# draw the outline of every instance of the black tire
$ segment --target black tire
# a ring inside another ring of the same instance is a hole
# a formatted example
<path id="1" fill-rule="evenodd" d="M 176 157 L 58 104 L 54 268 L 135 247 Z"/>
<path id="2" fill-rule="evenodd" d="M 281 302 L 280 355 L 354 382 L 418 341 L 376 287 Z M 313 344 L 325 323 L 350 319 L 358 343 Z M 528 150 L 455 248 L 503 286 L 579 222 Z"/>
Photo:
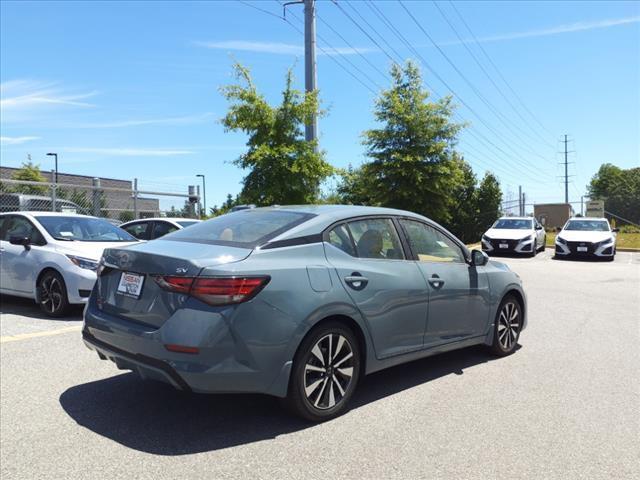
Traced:
<path id="1" fill-rule="evenodd" d="M 532 246 L 532 252 L 528 254 L 530 255 L 528 256 L 532 257 L 532 258 L 536 256 L 538 249 L 537 243 L 537 239 L 534 239 L 534 243 Z"/>
<path id="2" fill-rule="evenodd" d="M 294 359 L 288 394 L 286 401 L 287 405 L 296 415 L 313 422 L 323 422 L 334 418 L 346 412 L 350 401 L 358 384 L 362 362 L 360 348 L 356 337 L 350 328 L 339 322 L 330 321 L 317 326 L 303 340 Z M 329 362 L 329 349 L 334 349 L 331 353 L 332 358 Z M 321 354 L 319 358 L 314 352 Z"/>
<path id="3" fill-rule="evenodd" d="M 507 295 L 502 301 L 496 315 L 494 326 L 494 336 L 491 351 L 498 356 L 504 356 L 512 354 L 515 350 L 518 342 L 521 329 L 523 316 L 522 307 L 517 298 L 513 295 Z M 514 317 L 513 311 L 518 312 Z M 502 333 L 507 329 L 506 333 Z"/>
<path id="4" fill-rule="evenodd" d="M 545 237 L 544 237 L 542 246 L 540 247 L 540 251 L 543 252 L 545 251 L 546 247 L 546 234 Z"/>
<path id="5" fill-rule="evenodd" d="M 51 270 L 47 270 L 41 277 L 37 286 L 37 301 L 40 308 L 45 314 L 51 317 L 60 317 L 65 315 L 69 311 L 69 306 L 66 285 L 61 275 L 57 271 Z"/>

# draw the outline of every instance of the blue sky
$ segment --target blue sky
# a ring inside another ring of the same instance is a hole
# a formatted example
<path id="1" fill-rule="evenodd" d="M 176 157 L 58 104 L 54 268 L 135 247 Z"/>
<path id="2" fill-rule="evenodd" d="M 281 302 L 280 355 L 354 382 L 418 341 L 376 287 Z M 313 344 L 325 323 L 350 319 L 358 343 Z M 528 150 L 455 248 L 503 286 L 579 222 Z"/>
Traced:
<path id="1" fill-rule="evenodd" d="M 471 122 L 471 127 L 461 134 L 459 147 L 480 177 L 488 169 L 497 174 L 506 192 L 515 192 L 521 183 L 531 202 L 563 201 L 559 150 L 561 135 L 571 135 L 570 200 L 577 201 L 600 164 L 608 161 L 625 168 L 640 166 L 640 2 L 454 2 L 403 2 L 424 30 L 420 30 L 398 1 L 375 2 L 375 6 L 416 50 L 412 52 L 381 20 L 369 3 L 338 0 L 339 7 L 329 1 L 318 2 L 318 87 L 328 115 L 320 121 L 320 141 L 329 161 L 337 167 L 364 162 L 361 132 L 373 126 L 372 107 L 376 92 L 388 85 L 389 56 L 426 61 L 437 76 L 424 69 L 426 83 L 440 95 L 455 91 L 459 118 Z M 206 174 L 208 206 L 223 201 L 227 193 L 239 193 L 243 172 L 230 164 L 244 149 L 244 135 L 225 132 L 219 122 L 228 105 L 217 89 L 232 81 L 231 68 L 234 58 L 249 67 L 260 90 L 273 102 L 278 102 L 287 68 L 294 67 L 298 88 L 304 88 L 303 38 L 295 28 L 276 17 L 283 9 L 276 0 L 244 2 L 0 2 L 0 53 L 2 166 L 19 166 L 29 155 L 46 170 L 53 166 L 47 151 L 59 152 L 60 171 L 106 177 L 139 178 L 142 187 L 184 191 L 198 173 Z M 302 6 L 290 6 L 286 18 L 301 30 Z M 462 20 L 468 25 L 497 70 L 472 39 Z M 476 56 L 481 69 L 456 35 L 456 31 Z M 376 42 L 359 30 L 344 12 L 353 18 Z M 450 61 L 432 44 L 429 35 Z"/>

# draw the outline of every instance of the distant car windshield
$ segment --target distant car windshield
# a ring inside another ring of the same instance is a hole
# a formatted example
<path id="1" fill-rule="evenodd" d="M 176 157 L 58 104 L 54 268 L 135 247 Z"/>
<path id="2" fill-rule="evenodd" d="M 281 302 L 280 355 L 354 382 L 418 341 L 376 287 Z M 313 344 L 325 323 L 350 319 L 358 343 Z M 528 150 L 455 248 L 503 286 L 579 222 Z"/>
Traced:
<path id="1" fill-rule="evenodd" d="M 65 241 L 104 242 L 126 242 L 137 241 L 133 236 L 103 219 L 90 217 L 74 216 L 39 216 L 34 216 L 39 222 L 54 239 Z"/>
<path id="2" fill-rule="evenodd" d="M 610 231 L 609 225 L 607 221 L 601 220 L 570 220 L 564 228 L 565 230 L 582 231 Z"/>
<path id="3" fill-rule="evenodd" d="M 179 220 L 181 221 L 176 221 L 176 223 L 183 227 L 187 227 L 201 222 L 195 221 L 189 221 Z"/>
<path id="4" fill-rule="evenodd" d="M 499 219 L 492 228 L 497 229 L 532 229 L 532 220 L 526 219 Z"/>
<path id="5" fill-rule="evenodd" d="M 226 214 L 172 233 L 158 240 L 166 240 L 225 245 L 249 248 L 253 248 L 290 229 L 315 215 L 299 212 L 275 210 L 247 209 Z"/>

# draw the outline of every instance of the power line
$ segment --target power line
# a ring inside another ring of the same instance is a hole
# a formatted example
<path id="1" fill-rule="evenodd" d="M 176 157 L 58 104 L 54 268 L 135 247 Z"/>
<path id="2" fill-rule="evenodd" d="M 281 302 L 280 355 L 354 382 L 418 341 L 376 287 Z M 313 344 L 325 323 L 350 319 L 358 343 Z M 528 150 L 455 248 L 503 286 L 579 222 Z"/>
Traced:
<path id="1" fill-rule="evenodd" d="M 473 32 L 456 6 L 453 1 L 449 0 L 449 2 L 471 36 L 476 44 L 482 52 L 506 86 L 507 86 L 514 96 L 525 110 L 543 130 L 551 135 L 555 135 L 547 129 L 527 106 L 503 75 L 491 58 Z"/>
<path id="2" fill-rule="evenodd" d="M 512 128 L 508 121 L 504 117 L 486 98 L 449 57 L 428 32 L 405 5 L 402 0 L 398 0 L 400 4 L 413 21 L 433 45 L 445 59 L 447 62 L 458 74 L 469 87 L 505 127 L 512 134 L 533 154 L 544 159 L 545 157 L 533 151 Z"/>
<path id="3" fill-rule="evenodd" d="M 383 22 L 400 40 L 422 63 L 448 90 L 452 92 L 465 107 L 492 133 L 498 138 L 502 137 L 490 126 L 485 122 L 483 118 L 458 95 L 451 87 L 426 61 L 419 51 L 414 47 L 373 2 L 369 0 L 368 5 L 374 9 L 376 14 Z M 491 145 L 496 150 L 509 157 L 510 155 L 488 138 L 480 132 L 474 133 L 470 127 L 466 131 L 475 137 L 483 138 L 483 143 Z M 530 170 L 535 175 L 539 175 L 539 172 L 533 170 L 526 164 L 517 158 L 511 160 L 513 160 L 523 168 Z M 438 96 L 443 98 L 429 83 L 423 80 L 427 87 Z M 453 117 L 459 121 L 463 121 L 456 112 Z M 516 156 L 520 155 L 512 149 Z M 503 140 L 502 141 L 507 145 L 509 144 Z"/>
<path id="4" fill-rule="evenodd" d="M 432 2 L 443 18 L 453 31 L 456 36 L 481 70 L 498 92 L 511 108 L 531 131 L 535 133 L 543 143 L 553 148 L 555 147 L 531 127 L 529 123 L 511 101 L 503 91 L 501 87 L 494 81 L 493 77 L 489 74 L 470 47 L 468 43 L 460 34 L 455 26 L 451 21 L 444 11 L 436 1 L 432 0 Z M 519 131 L 529 136 L 529 134 L 522 129 L 518 128 Z"/>

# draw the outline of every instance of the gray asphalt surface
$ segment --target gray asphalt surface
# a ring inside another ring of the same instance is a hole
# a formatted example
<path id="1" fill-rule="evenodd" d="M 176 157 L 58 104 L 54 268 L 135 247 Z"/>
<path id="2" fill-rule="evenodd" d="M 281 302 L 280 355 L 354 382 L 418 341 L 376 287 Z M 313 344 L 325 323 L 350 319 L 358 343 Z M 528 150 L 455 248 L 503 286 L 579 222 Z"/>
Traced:
<path id="1" fill-rule="evenodd" d="M 44 319 L 30 301 L 1 297 L 0 346 L 0 476 L 4 479 L 51 478 L 61 479 L 202 478 L 347 478 L 388 479 L 437 478 L 498 479 L 637 478 L 640 463 L 640 255 L 620 252 L 614 263 L 552 260 L 549 250 L 533 259 L 503 258 L 523 279 L 529 300 L 529 326 L 520 339 L 521 348 L 512 356 L 496 360 L 480 348 L 472 348 L 414 362 L 369 376 L 360 387 L 353 409 L 344 416 L 322 425 L 309 425 L 287 415 L 275 399 L 256 395 L 203 396 L 183 394 L 161 384 L 138 381 L 133 374 L 121 372 L 85 348 L 75 327 L 81 326 L 80 311 L 65 321 Z M 61 328 L 56 335 L 40 335 Z"/>

